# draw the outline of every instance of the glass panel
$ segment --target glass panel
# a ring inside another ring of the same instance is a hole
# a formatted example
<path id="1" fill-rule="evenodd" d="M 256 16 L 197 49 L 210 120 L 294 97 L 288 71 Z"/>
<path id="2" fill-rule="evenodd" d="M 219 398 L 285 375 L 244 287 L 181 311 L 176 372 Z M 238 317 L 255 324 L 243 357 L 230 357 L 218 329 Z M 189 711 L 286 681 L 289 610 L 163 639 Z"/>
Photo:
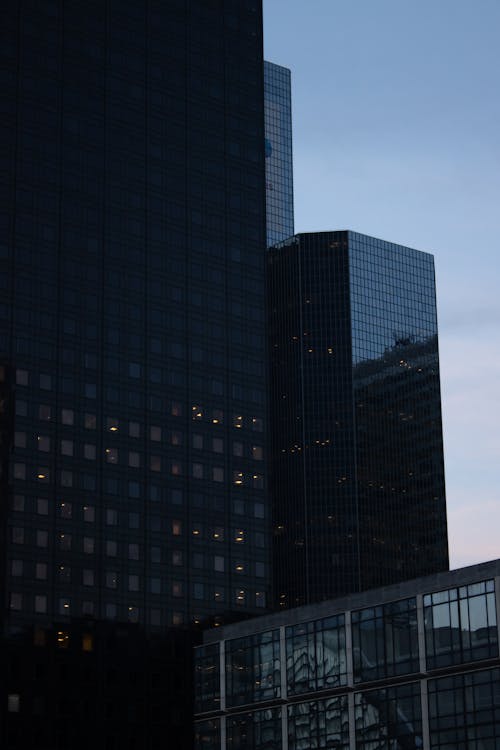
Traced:
<path id="1" fill-rule="evenodd" d="M 420 695 L 420 684 L 415 682 L 410 684 L 381 690 L 368 691 L 355 694 L 355 711 L 356 745 L 357 750 L 404 750 L 423 747 Z"/>
<path id="2" fill-rule="evenodd" d="M 226 672 L 227 706 L 233 706 L 247 704 L 257 701 L 280 697 L 280 655 L 279 630 L 272 631 L 229 641 L 226 644 Z"/>

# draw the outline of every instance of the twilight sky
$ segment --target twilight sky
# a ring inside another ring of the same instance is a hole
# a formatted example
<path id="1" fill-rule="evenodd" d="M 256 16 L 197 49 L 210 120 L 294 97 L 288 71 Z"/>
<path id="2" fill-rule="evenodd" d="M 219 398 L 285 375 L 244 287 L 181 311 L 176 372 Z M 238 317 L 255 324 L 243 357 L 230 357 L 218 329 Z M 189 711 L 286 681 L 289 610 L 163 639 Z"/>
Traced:
<path id="1" fill-rule="evenodd" d="M 491 0 L 264 0 L 265 57 L 292 69 L 296 231 L 351 229 L 434 253 L 436 263 L 450 554 L 451 568 L 500 557 L 500 1 Z"/>

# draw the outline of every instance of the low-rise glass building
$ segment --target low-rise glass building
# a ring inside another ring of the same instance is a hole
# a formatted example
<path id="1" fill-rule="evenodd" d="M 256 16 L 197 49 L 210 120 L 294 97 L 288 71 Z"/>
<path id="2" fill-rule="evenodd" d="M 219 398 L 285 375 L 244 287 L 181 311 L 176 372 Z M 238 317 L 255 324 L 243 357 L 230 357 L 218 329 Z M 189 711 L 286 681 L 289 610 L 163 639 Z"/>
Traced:
<path id="1" fill-rule="evenodd" d="M 500 747 L 500 673 L 498 616 L 500 601 L 500 560 L 494 561 L 258 618 L 205 632 L 204 644 L 195 650 L 196 715 L 195 750 L 308 750 L 333 747 L 342 750 L 495 750 Z"/>

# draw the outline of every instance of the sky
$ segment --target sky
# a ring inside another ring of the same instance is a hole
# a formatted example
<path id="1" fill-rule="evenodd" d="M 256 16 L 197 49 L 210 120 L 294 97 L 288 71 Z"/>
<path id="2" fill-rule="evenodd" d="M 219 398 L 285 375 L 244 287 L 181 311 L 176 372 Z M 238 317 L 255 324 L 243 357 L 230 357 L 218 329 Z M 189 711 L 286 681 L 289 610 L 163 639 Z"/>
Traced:
<path id="1" fill-rule="evenodd" d="M 500 557 L 500 43 L 500 0 L 273 0 L 264 0 L 265 58 L 292 69 L 295 206 L 296 232 L 350 229 L 433 253 L 436 265 L 450 563 L 455 568 Z"/>

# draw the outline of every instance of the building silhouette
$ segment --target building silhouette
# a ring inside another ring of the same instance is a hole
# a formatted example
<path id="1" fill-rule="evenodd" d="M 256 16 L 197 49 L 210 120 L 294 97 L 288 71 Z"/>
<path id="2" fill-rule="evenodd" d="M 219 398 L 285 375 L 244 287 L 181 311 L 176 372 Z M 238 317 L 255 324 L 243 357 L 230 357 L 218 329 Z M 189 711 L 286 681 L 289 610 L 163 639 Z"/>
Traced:
<path id="1" fill-rule="evenodd" d="M 251 0 L 81 1 L 45 0 L 39 3 L 9 3 L 2 16 L 2 96 L 0 244 L 2 291 L 0 303 L 0 421 L 2 537 L 1 622 L 7 693 L 18 697 L 2 704 L 1 745 L 6 748 L 151 747 L 168 733 L 176 747 L 189 746 L 189 669 L 186 655 L 192 627 L 258 613 L 267 607 L 270 581 L 270 513 L 267 490 L 266 443 L 265 247 L 266 243 L 263 74 L 261 4 Z M 157 686 L 154 699 L 145 703 L 143 683 Z M 105 722 L 99 734 L 89 715 Z M 187 737 L 174 736 L 180 726 Z"/>
<path id="2" fill-rule="evenodd" d="M 289 607 L 389 584 L 447 569 L 448 561 L 433 256 L 428 254 L 351 232 L 299 234 L 269 250 L 269 307 L 272 491 L 274 510 L 274 566 L 276 606 Z"/>

